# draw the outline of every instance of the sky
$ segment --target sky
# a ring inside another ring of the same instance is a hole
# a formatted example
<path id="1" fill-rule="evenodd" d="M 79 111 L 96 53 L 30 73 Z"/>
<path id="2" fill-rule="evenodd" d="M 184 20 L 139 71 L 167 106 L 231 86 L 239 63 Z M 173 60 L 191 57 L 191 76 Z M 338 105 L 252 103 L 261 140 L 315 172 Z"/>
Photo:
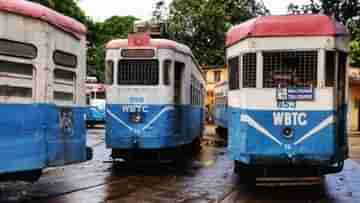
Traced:
<path id="1" fill-rule="evenodd" d="M 103 21 L 112 16 L 117 15 L 122 16 L 131 15 L 137 17 L 141 19 L 147 19 L 151 17 L 153 6 L 156 0 L 81 0 L 79 4 L 81 8 L 85 11 L 87 15 L 91 16 L 94 20 L 99 21 Z M 263 0 L 267 8 L 270 9 L 271 13 L 275 15 L 286 14 L 287 10 L 287 6 L 291 3 L 302 4 L 310 2 L 310 0 Z M 171 4 L 171 0 L 165 0 L 167 4 Z"/>

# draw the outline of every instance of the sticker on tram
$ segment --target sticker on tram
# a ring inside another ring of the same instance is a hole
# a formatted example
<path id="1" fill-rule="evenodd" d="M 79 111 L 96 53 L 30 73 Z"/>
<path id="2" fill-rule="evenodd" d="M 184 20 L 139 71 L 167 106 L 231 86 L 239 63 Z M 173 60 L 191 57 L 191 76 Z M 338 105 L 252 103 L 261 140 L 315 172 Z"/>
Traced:
<path id="1" fill-rule="evenodd" d="M 314 89 L 312 88 L 279 88 L 278 90 L 277 88 L 276 96 L 278 101 L 310 101 L 314 100 Z"/>
<path id="2" fill-rule="evenodd" d="M 304 112 L 274 112 L 273 115 L 273 124 L 276 126 L 306 126 L 308 122 L 307 121 L 307 114 Z"/>
<path id="3" fill-rule="evenodd" d="M 123 105 L 122 107 L 122 111 L 126 113 L 145 113 L 149 112 L 149 107 L 146 105 Z"/>
<path id="4" fill-rule="evenodd" d="M 70 137 L 68 136 L 73 136 L 74 132 L 74 127 L 73 122 L 74 124 L 73 117 L 73 112 L 71 108 L 61 108 L 59 114 L 60 112 L 60 127 L 62 135 L 65 136 Z"/>
<path id="5" fill-rule="evenodd" d="M 296 109 L 296 102 L 294 101 L 277 101 L 277 106 L 278 108 L 287 109 Z"/>

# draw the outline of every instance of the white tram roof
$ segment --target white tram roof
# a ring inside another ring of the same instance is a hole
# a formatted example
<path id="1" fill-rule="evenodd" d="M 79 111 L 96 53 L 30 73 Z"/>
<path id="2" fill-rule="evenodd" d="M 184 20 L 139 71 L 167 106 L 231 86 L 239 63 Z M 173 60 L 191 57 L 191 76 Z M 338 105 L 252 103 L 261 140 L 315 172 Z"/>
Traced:
<path id="1" fill-rule="evenodd" d="M 226 46 L 229 47 L 239 42 L 248 38 L 283 37 L 281 38 L 290 37 L 304 37 L 327 36 L 337 37 L 340 36 L 348 36 L 347 30 L 345 26 L 328 16 L 324 15 L 310 15 L 294 15 L 272 16 L 262 16 L 255 18 L 249 20 L 243 23 L 233 27 L 227 32 L 226 37 Z"/>
<path id="2" fill-rule="evenodd" d="M 39 4 L 23 0 L 0 0 L 0 11 L 12 13 L 40 20 L 48 23 L 74 36 L 79 39 L 87 33 L 87 30 L 85 26 L 79 22 L 69 17 L 63 15 L 57 12 Z"/>
<path id="3" fill-rule="evenodd" d="M 153 39 L 146 33 L 132 33 L 134 34 L 129 34 L 128 39 L 116 39 L 111 41 L 107 43 L 106 48 L 107 49 L 141 49 L 148 48 L 165 49 L 169 49 L 188 55 L 193 56 L 190 48 L 187 46 L 178 42 L 166 39 Z"/>

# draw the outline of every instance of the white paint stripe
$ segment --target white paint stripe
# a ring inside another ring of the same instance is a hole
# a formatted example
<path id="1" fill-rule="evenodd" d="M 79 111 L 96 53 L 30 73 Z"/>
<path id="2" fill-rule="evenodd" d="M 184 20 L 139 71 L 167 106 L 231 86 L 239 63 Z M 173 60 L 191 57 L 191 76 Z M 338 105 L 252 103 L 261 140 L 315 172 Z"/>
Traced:
<path id="1" fill-rule="evenodd" d="M 127 128 L 131 131 L 134 131 L 134 129 L 128 125 L 123 121 L 119 118 L 113 113 L 109 110 L 107 110 L 107 113 L 114 119 Z"/>
<path id="2" fill-rule="evenodd" d="M 163 113 L 176 109 L 172 106 L 167 106 L 169 107 L 166 107 L 159 112 L 147 125 L 146 124 L 142 130 L 145 130 L 149 128 L 152 124 L 158 120 Z"/>
<path id="3" fill-rule="evenodd" d="M 311 130 L 301 138 L 293 144 L 297 145 L 301 143 L 307 139 L 308 139 L 312 136 L 317 133 L 331 124 L 335 122 L 335 117 L 332 115 L 330 116 L 324 120 L 318 125 Z"/>
<path id="4" fill-rule="evenodd" d="M 241 114 L 240 119 L 241 122 L 245 122 L 246 123 L 252 127 L 256 129 L 267 137 L 269 138 L 281 146 L 283 145 L 283 143 L 272 135 L 271 134 L 270 132 L 269 132 L 263 127 L 248 115 L 244 114 Z"/>
<path id="5" fill-rule="evenodd" d="M 161 110 L 150 122 L 144 126 L 143 131 L 147 129 L 155 122 L 160 118 L 160 116 L 166 112 L 176 109 L 174 107 L 170 106 L 168 106 Z M 130 131 L 134 132 L 138 132 L 138 130 L 136 130 L 128 125 L 113 113 L 109 110 L 107 110 L 107 112 L 111 117 L 117 121 L 122 125 L 129 129 Z"/>

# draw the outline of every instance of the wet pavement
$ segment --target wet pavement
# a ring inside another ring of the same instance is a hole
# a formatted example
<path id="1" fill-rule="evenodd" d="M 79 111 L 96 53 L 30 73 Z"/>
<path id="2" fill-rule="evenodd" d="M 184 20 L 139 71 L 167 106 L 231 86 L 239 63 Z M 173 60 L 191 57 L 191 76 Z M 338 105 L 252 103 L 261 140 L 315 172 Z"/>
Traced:
<path id="1" fill-rule="evenodd" d="M 319 186 L 295 187 L 256 187 L 243 184 L 242 179 L 233 173 L 233 164 L 227 157 L 223 140 L 214 134 L 214 127 L 209 126 L 206 131 L 201 152 L 193 158 L 183 163 L 134 165 L 130 166 L 121 162 L 113 164 L 110 159 L 110 151 L 105 149 L 104 138 L 104 132 L 102 128 L 93 129 L 89 131 L 88 145 L 94 148 L 94 160 L 85 163 L 58 168 L 46 169 L 40 181 L 34 184 L 12 183 L 0 184 L 0 202 L 51 203 L 142 203 L 235 203 L 286 202 L 307 202 L 325 203 L 360 202 L 360 138 L 351 137 L 350 142 L 352 150 L 351 159 L 347 161 L 343 172 L 338 174 L 326 176 L 323 184 Z"/>

